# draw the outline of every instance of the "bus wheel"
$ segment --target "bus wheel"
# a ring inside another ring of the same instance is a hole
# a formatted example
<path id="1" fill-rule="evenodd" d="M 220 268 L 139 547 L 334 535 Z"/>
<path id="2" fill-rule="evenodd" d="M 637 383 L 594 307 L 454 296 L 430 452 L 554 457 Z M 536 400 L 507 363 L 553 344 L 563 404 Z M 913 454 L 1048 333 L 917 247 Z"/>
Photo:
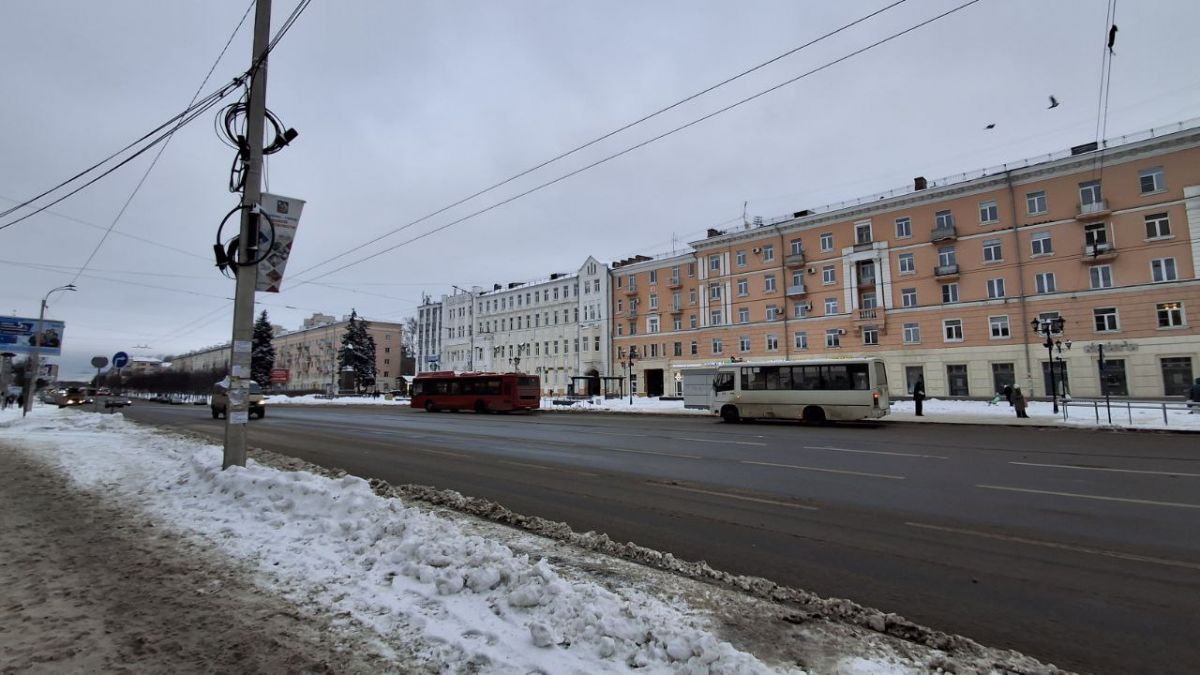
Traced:
<path id="1" fill-rule="evenodd" d="M 474 407 L 474 411 L 478 414 L 483 414 L 488 412 L 487 404 L 484 401 L 480 400 L 475 403 Z"/>
<path id="2" fill-rule="evenodd" d="M 737 408 L 731 405 L 726 405 L 721 410 L 721 416 L 724 422 L 729 423 L 737 423 L 740 421 L 740 417 Z"/>
<path id="3" fill-rule="evenodd" d="M 821 425 L 826 423 L 827 419 L 823 408 L 816 406 L 809 406 L 803 410 L 803 420 L 806 424 Z"/>
<path id="4" fill-rule="evenodd" d="M 435 408 L 434 404 L 432 400 L 428 400 L 425 402 L 424 409 L 428 412 L 434 412 Z"/>

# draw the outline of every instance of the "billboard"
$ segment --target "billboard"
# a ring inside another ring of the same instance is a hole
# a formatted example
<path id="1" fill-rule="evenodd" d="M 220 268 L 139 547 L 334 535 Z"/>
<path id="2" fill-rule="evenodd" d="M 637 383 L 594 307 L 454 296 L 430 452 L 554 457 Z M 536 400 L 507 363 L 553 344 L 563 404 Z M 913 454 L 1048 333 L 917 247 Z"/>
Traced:
<path id="1" fill-rule="evenodd" d="M 0 352 L 11 352 L 19 354 L 28 354 L 33 351 L 39 319 L 19 317 L 0 317 Z M 41 338 L 39 354 L 46 356 L 60 356 L 64 331 L 64 321 L 44 320 L 41 323 Z"/>
<path id="2" fill-rule="evenodd" d="M 270 380 L 272 383 L 285 384 L 289 382 L 290 378 L 290 369 L 276 368 L 271 370 L 270 375 Z"/>
<path id="3" fill-rule="evenodd" d="M 279 293 L 287 261 L 294 240 L 305 201 L 300 199 L 285 197 L 268 193 L 262 193 L 261 200 L 262 215 L 270 220 L 270 224 L 260 221 L 259 232 L 259 246 L 271 245 L 270 252 L 265 255 L 257 267 L 257 276 L 256 291 Z M 274 239 L 273 244 L 270 235 L 272 224 L 274 228 Z"/>

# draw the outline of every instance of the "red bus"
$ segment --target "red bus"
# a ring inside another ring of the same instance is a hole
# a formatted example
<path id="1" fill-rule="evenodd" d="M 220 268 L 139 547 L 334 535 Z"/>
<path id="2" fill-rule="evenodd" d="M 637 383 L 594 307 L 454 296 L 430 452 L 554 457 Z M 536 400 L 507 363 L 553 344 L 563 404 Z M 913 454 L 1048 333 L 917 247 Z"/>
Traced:
<path id="1" fill-rule="evenodd" d="M 537 376 L 515 373 L 500 373 L 480 372 L 458 373 L 450 371 L 419 373 L 414 379 L 411 406 L 431 412 L 438 410 L 473 410 L 478 413 L 491 412 L 506 412 L 516 410 L 537 410 L 540 406 L 540 381 Z"/>

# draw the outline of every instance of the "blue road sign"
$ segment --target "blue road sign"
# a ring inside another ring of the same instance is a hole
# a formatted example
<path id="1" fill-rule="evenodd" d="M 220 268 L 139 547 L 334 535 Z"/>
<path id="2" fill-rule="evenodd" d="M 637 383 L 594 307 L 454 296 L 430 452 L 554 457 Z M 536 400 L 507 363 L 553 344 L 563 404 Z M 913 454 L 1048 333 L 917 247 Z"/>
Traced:
<path id="1" fill-rule="evenodd" d="M 127 353 L 123 352 L 117 352 L 112 359 L 112 365 L 116 368 L 123 368 L 127 366 L 129 362 L 129 357 Z"/>

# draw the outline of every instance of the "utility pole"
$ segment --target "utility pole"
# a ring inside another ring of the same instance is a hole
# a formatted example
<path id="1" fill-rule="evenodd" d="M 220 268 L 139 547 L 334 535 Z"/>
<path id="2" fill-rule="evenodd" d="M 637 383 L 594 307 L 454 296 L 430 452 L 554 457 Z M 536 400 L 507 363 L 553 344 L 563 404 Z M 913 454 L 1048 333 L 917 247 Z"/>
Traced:
<path id="1" fill-rule="evenodd" d="M 236 286 L 230 361 L 229 406 L 227 411 L 223 469 L 233 466 L 246 466 L 246 426 L 248 422 L 249 379 L 251 374 L 252 343 L 257 267 L 244 264 L 255 259 L 258 245 L 258 219 L 257 206 L 261 199 L 261 186 L 267 76 L 267 49 L 270 30 L 271 0 L 257 0 L 251 63 L 252 68 L 247 119 L 247 144 L 249 149 L 242 203 L 243 207 L 239 241 Z"/>

